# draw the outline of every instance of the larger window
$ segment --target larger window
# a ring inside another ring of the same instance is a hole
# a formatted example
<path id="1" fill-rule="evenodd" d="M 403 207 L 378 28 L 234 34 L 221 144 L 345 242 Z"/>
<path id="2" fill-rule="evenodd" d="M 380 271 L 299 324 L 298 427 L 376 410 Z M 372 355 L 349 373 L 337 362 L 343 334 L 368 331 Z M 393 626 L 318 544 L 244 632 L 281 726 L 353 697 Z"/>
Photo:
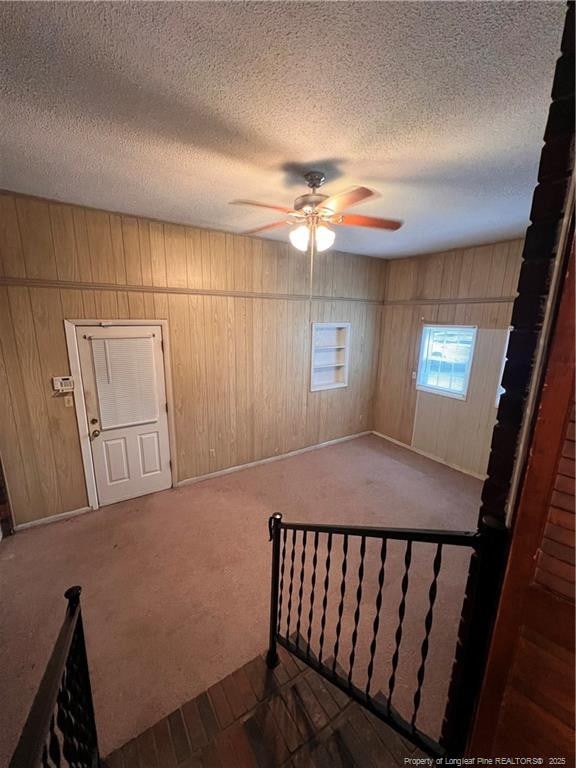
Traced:
<path id="1" fill-rule="evenodd" d="M 466 326 L 453 326 L 423 325 L 417 376 L 417 389 L 460 399 L 466 399 L 476 337 L 476 327 Z"/>

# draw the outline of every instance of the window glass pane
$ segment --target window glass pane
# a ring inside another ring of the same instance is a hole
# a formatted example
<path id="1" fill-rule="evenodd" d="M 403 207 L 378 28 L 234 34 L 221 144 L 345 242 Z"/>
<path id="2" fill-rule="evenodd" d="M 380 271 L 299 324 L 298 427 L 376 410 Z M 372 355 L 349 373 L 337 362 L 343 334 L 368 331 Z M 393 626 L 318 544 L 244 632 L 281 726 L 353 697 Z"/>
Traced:
<path id="1" fill-rule="evenodd" d="M 461 397 L 466 397 L 476 333 L 476 328 L 465 326 L 424 326 L 422 335 L 417 380 L 417 387 Z"/>

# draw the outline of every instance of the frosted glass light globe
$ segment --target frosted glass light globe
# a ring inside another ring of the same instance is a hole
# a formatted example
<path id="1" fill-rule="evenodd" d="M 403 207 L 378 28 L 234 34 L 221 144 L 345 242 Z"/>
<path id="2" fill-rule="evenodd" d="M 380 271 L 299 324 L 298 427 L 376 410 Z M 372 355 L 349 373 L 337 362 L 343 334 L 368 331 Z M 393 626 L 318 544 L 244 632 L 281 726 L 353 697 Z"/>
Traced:
<path id="1" fill-rule="evenodd" d="M 316 229 L 316 247 L 318 252 L 321 252 L 329 248 L 334 244 L 335 238 L 335 232 L 324 225 L 319 225 Z"/>
<path id="2" fill-rule="evenodd" d="M 289 232 L 289 238 L 293 246 L 304 253 L 308 247 L 310 235 L 310 231 L 306 225 L 302 224 Z"/>

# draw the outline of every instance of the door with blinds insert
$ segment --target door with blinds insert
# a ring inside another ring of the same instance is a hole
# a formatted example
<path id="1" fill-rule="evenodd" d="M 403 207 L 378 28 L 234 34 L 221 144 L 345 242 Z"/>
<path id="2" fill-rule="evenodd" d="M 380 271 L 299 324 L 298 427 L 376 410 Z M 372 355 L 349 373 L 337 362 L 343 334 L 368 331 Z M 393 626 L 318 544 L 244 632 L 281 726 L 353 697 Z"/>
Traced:
<path id="1" fill-rule="evenodd" d="M 120 326 L 80 326 L 76 328 L 84 394 L 99 504 L 104 505 L 172 487 L 163 353 L 162 326 Z"/>

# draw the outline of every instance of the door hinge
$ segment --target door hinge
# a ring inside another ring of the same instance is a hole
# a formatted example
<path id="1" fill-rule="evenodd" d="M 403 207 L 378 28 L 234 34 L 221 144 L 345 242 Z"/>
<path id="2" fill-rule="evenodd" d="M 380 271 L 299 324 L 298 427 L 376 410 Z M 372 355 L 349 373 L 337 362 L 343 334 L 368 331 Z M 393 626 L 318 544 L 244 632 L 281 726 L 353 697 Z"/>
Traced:
<path id="1" fill-rule="evenodd" d="M 168 414 L 168 405 L 166 401 L 165 406 L 165 410 Z"/>
<path id="2" fill-rule="evenodd" d="M 169 463 L 169 468 L 172 469 L 172 461 L 170 458 Z"/>
<path id="3" fill-rule="evenodd" d="M 162 353 L 164 350 L 164 344 L 163 339 L 160 340 L 161 349 Z"/>

